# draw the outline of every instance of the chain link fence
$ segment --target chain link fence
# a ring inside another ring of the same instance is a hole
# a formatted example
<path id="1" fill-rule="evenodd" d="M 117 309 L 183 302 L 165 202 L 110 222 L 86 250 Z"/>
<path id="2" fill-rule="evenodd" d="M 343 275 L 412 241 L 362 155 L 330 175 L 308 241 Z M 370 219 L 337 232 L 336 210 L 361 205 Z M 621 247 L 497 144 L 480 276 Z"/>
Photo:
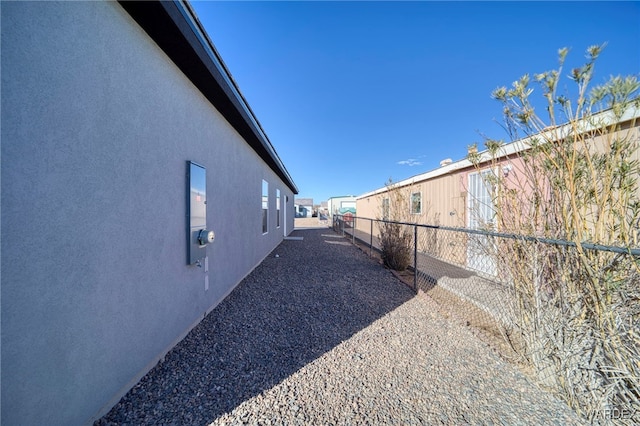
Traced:
<path id="1" fill-rule="evenodd" d="M 410 236 L 411 246 L 409 252 L 411 256 L 408 272 L 404 274 L 407 283 L 416 291 L 425 291 L 443 306 L 472 324 L 478 324 L 485 328 L 492 328 L 494 332 L 500 332 L 498 325 L 491 324 L 497 321 L 508 324 L 510 320 L 505 285 L 495 276 L 496 262 L 484 248 L 495 244 L 492 237 L 480 232 L 474 234 L 432 226 L 378 220 L 353 216 L 345 217 L 337 215 L 332 222 L 334 230 L 359 245 L 371 256 L 381 257 L 380 224 L 385 223 L 395 223 L 400 228 L 399 232 Z"/>
<path id="2" fill-rule="evenodd" d="M 559 395 L 575 410 L 593 424 L 640 424 L 640 248 L 626 248 L 587 244 L 471 229 L 405 223 L 358 217 L 335 215 L 332 223 L 333 229 L 374 257 L 384 261 L 382 232 L 388 232 L 390 223 L 397 235 L 403 236 L 409 258 L 407 271 L 398 274 L 413 290 L 425 292 L 440 305 L 444 313 L 456 317 L 491 340 L 503 354 L 527 369 L 541 386 Z"/>

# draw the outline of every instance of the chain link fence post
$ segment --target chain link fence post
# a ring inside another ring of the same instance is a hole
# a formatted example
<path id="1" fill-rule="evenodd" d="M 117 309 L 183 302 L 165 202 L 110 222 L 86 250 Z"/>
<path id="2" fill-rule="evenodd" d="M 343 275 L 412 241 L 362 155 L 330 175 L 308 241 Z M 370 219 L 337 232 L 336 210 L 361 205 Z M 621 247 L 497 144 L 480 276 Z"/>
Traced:
<path id="1" fill-rule="evenodd" d="M 357 218 L 356 216 L 353 216 L 352 223 L 352 244 L 356 245 L 355 244 L 355 234 L 356 230 Z"/>
<path id="2" fill-rule="evenodd" d="M 373 220 L 370 220 L 370 251 L 369 256 L 372 257 L 372 253 L 373 237 Z"/>
<path id="3" fill-rule="evenodd" d="M 417 225 L 413 224 L 414 230 L 414 266 L 413 264 L 414 270 L 413 287 L 415 292 L 417 293 L 417 276 L 418 272 L 417 263 L 417 258 L 418 236 L 418 229 Z"/>

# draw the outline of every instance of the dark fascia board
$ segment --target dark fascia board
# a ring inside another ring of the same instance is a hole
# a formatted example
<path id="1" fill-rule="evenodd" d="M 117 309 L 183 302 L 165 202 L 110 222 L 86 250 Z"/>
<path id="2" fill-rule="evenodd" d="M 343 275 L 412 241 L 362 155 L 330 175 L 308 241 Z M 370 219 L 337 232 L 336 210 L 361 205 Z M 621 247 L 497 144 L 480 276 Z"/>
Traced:
<path id="1" fill-rule="evenodd" d="M 257 153 L 296 195 L 298 189 L 283 163 L 232 78 L 225 65 L 190 6 L 185 2 L 179 0 L 173 1 L 129 1 L 119 0 L 120 4 L 140 26 L 168 56 Z"/>

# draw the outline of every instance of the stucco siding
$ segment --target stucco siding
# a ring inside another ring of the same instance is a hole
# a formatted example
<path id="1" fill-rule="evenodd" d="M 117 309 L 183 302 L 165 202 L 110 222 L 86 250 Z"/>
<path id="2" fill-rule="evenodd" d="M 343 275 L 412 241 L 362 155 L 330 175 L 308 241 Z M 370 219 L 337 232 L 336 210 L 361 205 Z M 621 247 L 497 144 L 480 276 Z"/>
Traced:
<path id="1" fill-rule="evenodd" d="M 283 239 L 283 228 L 276 229 L 275 194 L 279 188 L 283 199 L 293 200 L 293 193 L 116 2 L 7 2 L 2 5 L 2 424 L 84 424 L 109 406 L 215 305 Z M 186 162 L 191 159 L 207 169 L 207 225 L 216 232 L 216 241 L 208 247 L 209 271 L 186 263 Z M 269 181 L 269 233 L 261 234 L 261 179 Z M 287 230 L 293 230 L 293 214 L 287 212 Z M 208 274 L 209 288 L 205 292 L 205 278 Z"/>

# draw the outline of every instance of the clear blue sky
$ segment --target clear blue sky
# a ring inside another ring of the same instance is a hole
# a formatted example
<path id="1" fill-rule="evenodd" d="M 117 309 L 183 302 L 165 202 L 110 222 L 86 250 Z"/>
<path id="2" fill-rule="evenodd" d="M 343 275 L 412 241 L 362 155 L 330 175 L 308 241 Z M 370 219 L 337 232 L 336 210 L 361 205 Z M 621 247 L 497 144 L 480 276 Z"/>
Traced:
<path id="1" fill-rule="evenodd" d="M 495 87 L 508 86 L 522 75 L 542 72 L 557 67 L 557 49 L 570 47 L 562 84 L 573 87 L 567 75 L 572 67 L 583 65 L 587 46 L 608 43 L 596 66 L 595 83 L 602 83 L 612 75 L 640 74 L 640 2 L 243 2 L 195 1 L 191 4 L 299 189 L 301 198 L 313 198 L 315 204 L 339 195 L 359 195 L 381 187 L 390 178 L 396 181 L 437 168 L 443 158 L 464 159 L 467 146 L 475 142 L 482 148 L 482 134 L 501 140 L 508 137 L 496 121 L 501 121 L 501 106 L 489 96 Z"/>

